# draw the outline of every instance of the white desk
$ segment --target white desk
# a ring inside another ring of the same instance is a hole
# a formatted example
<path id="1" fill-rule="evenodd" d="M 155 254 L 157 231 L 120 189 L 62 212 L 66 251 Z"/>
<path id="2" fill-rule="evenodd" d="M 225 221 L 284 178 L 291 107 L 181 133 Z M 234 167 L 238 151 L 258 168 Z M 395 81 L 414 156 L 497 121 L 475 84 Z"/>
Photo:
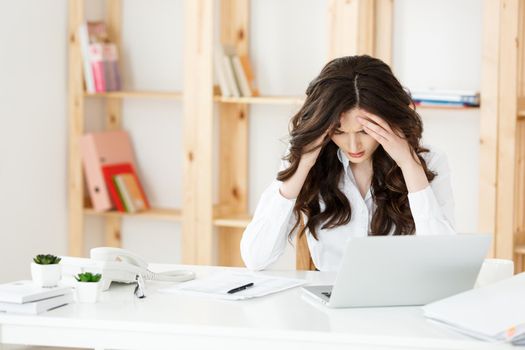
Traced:
<path id="1" fill-rule="evenodd" d="M 103 293 L 101 302 L 94 304 L 73 304 L 36 316 L 28 316 L 0 314 L 0 343 L 115 349 L 156 349 L 160 348 L 179 349 L 250 349 L 299 349 L 303 350 L 340 349 L 512 349 L 510 345 L 485 343 L 437 326 L 425 320 L 419 307 L 354 309 L 328 309 L 304 297 L 299 288 L 257 299 L 242 301 L 226 301 L 197 296 L 156 293 L 154 289 L 167 284 L 148 282 L 148 298 L 138 299 L 133 296 L 134 285 L 114 285 L 109 292 Z M 266 274 L 305 278 L 313 283 L 331 283 L 335 274 L 320 272 L 270 271 Z M 221 268 L 206 267 L 153 265 L 155 271 L 171 270 L 175 268 L 189 268 L 197 272 L 198 277 Z"/>

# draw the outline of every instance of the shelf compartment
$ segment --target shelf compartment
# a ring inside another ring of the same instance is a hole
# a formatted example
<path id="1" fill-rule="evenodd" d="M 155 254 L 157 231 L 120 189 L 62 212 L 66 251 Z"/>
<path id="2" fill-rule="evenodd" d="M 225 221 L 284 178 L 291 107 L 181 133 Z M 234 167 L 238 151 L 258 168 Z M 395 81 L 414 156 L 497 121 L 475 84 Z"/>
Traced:
<path id="1" fill-rule="evenodd" d="M 238 97 L 240 98 L 232 97 L 225 97 L 214 95 L 214 101 L 222 103 L 252 104 L 264 104 L 269 105 L 276 104 L 295 105 L 299 105 L 303 104 L 305 99 L 301 97 L 297 96 L 267 96 L 245 97 Z"/>
<path id="2" fill-rule="evenodd" d="M 131 217 L 152 219 L 156 219 L 172 221 L 182 221 L 182 213 L 180 209 L 153 208 L 149 210 L 137 213 L 130 213 L 115 211 L 116 210 L 102 212 L 98 212 L 91 208 L 85 208 L 83 212 L 87 215 L 107 217 Z"/>
<path id="3" fill-rule="evenodd" d="M 155 99 L 169 99 L 182 100 L 183 94 L 180 92 L 173 92 L 151 91 L 115 91 L 111 92 L 95 93 L 90 93 L 84 92 L 84 97 L 91 97 L 112 98 L 116 99 L 129 98 Z"/>
<path id="4" fill-rule="evenodd" d="M 223 215 L 215 217 L 213 221 L 213 224 L 218 227 L 244 228 L 246 228 L 252 219 L 252 216 L 247 214 L 231 214 L 229 215 Z"/>

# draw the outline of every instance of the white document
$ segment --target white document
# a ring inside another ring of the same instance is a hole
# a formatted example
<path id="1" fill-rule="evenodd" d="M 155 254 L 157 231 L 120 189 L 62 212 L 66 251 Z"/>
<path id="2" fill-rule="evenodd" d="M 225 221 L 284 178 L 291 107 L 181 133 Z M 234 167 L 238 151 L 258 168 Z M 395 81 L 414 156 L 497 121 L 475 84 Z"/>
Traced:
<path id="1" fill-rule="evenodd" d="M 46 287 L 40 287 L 36 285 L 30 280 L 24 280 L 22 281 L 18 281 L 2 284 L 0 284 L 0 302 L 14 303 L 18 303 L 20 304 L 62 295 L 63 295 L 71 291 L 71 287 L 66 286 Z"/>
<path id="2" fill-rule="evenodd" d="M 239 272 L 219 272 L 206 277 L 197 279 L 159 290 L 160 292 L 175 293 L 186 293 L 204 295 L 230 300 L 240 300 L 259 297 L 278 292 L 305 284 L 306 281 L 299 279 L 294 279 Z M 241 291 L 229 295 L 228 291 L 238 287 L 251 283 L 254 285 Z"/>
<path id="3" fill-rule="evenodd" d="M 481 339 L 492 341 L 508 341 L 516 344 L 522 341 L 525 330 L 525 272 L 512 277 L 484 287 L 470 290 L 442 300 L 431 303 L 423 307 L 424 315 L 432 320 L 452 328 L 462 333 Z"/>

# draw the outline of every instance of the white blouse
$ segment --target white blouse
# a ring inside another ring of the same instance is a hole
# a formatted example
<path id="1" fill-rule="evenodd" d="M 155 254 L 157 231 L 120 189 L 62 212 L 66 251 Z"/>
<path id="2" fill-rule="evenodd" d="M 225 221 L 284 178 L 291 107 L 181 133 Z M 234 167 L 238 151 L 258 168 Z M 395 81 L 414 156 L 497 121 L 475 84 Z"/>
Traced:
<path id="1" fill-rule="evenodd" d="M 281 181 L 274 180 L 270 186 L 264 191 L 258 204 L 253 218 L 243 234 L 240 245 L 241 255 L 247 268 L 254 270 L 262 270 L 277 260 L 282 254 L 288 241 L 288 235 L 295 222 L 295 217 L 293 210 L 295 199 L 287 199 L 280 194 Z M 345 173 L 339 186 L 342 191 L 348 197 L 352 210 L 350 223 L 330 229 L 317 229 L 318 241 L 307 231 L 307 241 L 313 262 L 318 270 L 325 271 L 333 271 L 338 269 L 341 262 L 346 240 L 351 237 L 361 237 L 368 236 L 370 229 L 370 224 L 376 207 L 369 189 L 364 199 L 360 193 L 347 158 L 340 149 L 337 156 L 343 165 Z M 423 235 L 440 235 L 455 234 L 454 225 L 454 202 L 449 169 L 447 158 L 444 154 L 430 150 L 430 152 L 421 154 L 425 160 L 429 169 L 438 174 L 426 189 L 408 194 L 409 204 L 415 224 L 416 234 Z M 288 168 L 288 162 L 282 161 L 281 170 Z"/>

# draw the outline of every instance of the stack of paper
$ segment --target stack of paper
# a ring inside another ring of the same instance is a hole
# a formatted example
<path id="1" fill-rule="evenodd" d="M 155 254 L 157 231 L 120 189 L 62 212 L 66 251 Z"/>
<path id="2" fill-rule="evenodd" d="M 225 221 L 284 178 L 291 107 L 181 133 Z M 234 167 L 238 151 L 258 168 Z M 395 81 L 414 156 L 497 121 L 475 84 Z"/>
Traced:
<path id="1" fill-rule="evenodd" d="M 237 272 L 219 272 L 208 277 L 200 278 L 170 287 L 161 289 L 158 291 L 172 293 L 186 293 L 204 295 L 230 300 L 239 300 L 259 297 L 278 292 L 305 284 L 305 280 L 273 277 L 257 274 Z M 232 294 L 227 291 L 252 283 L 253 286 Z"/>
<path id="2" fill-rule="evenodd" d="M 60 286 L 48 288 L 44 288 L 34 285 L 32 281 L 17 281 L 0 285 L 0 312 L 31 314 L 37 314 L 73 302 L 73 297 L 71 287 Z"/>
<path id="3" fill-rule="evenodd" d="M 510 342 L 516 345 L 525 345 L 525 273 L 521 273 L 510 278 L 481 288 L 471 290 L 427 305 L 423 307 L 425 316 L 434 321 L 468 335 L 481 339 L 491 341 Z"/>

